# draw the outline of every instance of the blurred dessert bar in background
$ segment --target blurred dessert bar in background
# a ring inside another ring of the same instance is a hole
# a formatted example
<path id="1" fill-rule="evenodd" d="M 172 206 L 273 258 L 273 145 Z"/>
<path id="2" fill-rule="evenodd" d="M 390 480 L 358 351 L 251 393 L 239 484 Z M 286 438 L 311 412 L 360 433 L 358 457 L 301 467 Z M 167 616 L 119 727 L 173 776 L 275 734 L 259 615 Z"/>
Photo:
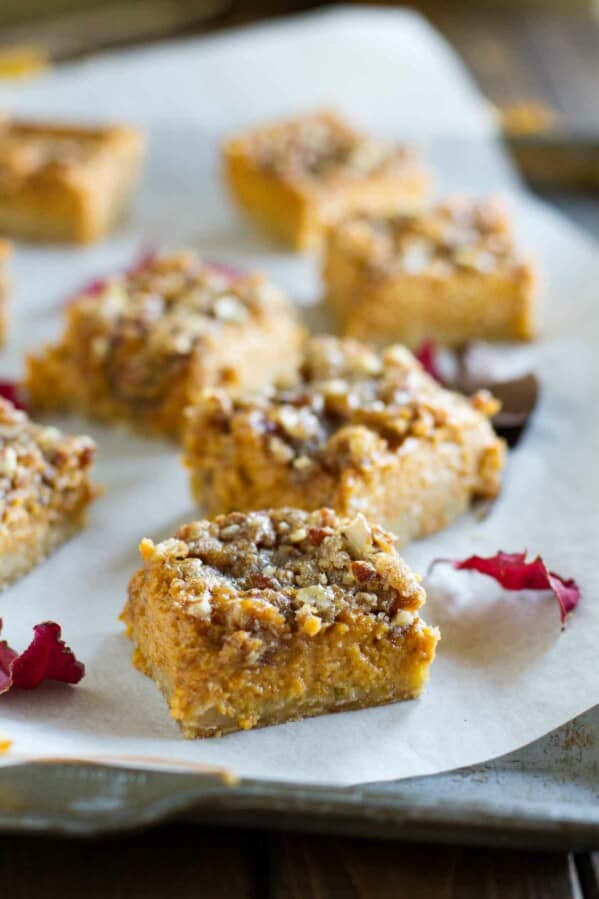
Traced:
<path id="1" fill-rule="evenodd" d="M 328 231 L 323 270 L 326 298 L 344 335 L 381 343 L 397 340 L 414 347 L 429 338 L 455 347 L 473 339 L 493 341 L 528 340 L 534 336 L 537 283 L 535 268 L 517 249 L 507 215 L 496 203 L 456 198 L 419 213 L 399 212 L 388 217 L 364 215 L 351 216 Z"/>
<path id="2" fill-rule="evenodd" d="M 297 250 L 317 248 L 321 245 L 327 225 L 356 210 L 381 213 L 421 206 L 429 190 L 430 177 L 415 152 L 409 147 L 385 142 L 359 133 L 333 112 L 320 112 L 285 120 L 244 132 L 227 141 L 223 149 L 224 173 L 232 195 L 246 213 L 284 243 Z"/>
<path id="3" fill-rule="evenodd" d="M 103 238 L 120 217 L 139 179 L 145 144 L 144 136 L 135 128 L 114 126 L 101 127 L 12 120 L 0 121 L 0 233 L 19 238 L 46 241 L 88 243 Z"/>

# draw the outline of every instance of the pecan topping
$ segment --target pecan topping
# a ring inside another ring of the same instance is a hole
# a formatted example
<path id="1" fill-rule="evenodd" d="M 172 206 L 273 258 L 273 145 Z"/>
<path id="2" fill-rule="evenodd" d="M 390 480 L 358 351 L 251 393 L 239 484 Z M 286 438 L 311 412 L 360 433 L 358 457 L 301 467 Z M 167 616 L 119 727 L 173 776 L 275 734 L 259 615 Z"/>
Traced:
<path id="1" fill-rule="evenodd" d="M 333 114 L 324 112 L 312 114 L 262 127 L 250 133 L 245 139 L 247 150 L 258 166 L 283 178 L 293 180 L 323 180 L 331 178 L 359 178 L 381 173 L 402 172 L 417 165 L 416 156 L 410 148 L 377 140 L 359 133 Z"/>
<path id="2" fill-rule="evenodd" d="M 328 509 L 310 513 L 292 508 L 243 514 L 237 512 L 191 523 L 180 528 L 174 537 L 155 545 L 150 539 L 143 540 L 140 548 L 146 565 L 162 565 L 170 575 L 170 594 L 172 601 L 198 621 L 217 623 L 226 631 L 271 632 L 298 627 L 310 637 L 334 623 L 349 605 L 392 622 L 402 608 L 415 613 L 424 600 L 424 592 L 416 578 L 396 553 L 392 536 L 359 516 L 352 521 L 341 518 Z"/>
<path id="3" fill-rule="evenodd" d="M 358 214 L 341 223 L 335 234 L 335 239 L 345 252 L 363 260 L 374 277 L 398 273 L 416 276 L 425 275 L 439 279 L 447 278 L 459 270 L 487 274 L 500 269 L 517 269 L 523 261 L 516 250 L 506 215 L 497 204 L 456 198 L 418 214 L 400 214 L 384 218 Z"/>
<path id="4" fill-rule="evenodd" d="M 287 467 L 291 477 L 301 481 L 310 479 L 318 465 L 331 473 L 347 469 L 368 470 L 379 463 L 384 464 L 387 454 L 397 452 L 411 440 L 433 441 L 442 437 L 452 439 L 452 429 L 457 430 L 468 420 L 475 421 L 479 413 L 489 417 L 497 409 L 491 395 L 479 393 L 470 400 L 444 389 L 429 376 L 410 352 L 403 346 L 390 346 L 379 355 L 358 342 L 330 337 L 316 337 L 310 341 L 298 380 L 292 385 L 274 386 L 262 392 L 230 397 L 221 392 L 206 391 L 198 407 L 199 420 L 217 421 L 223 431 L 229 432 L 235 420 L 258 436 L 273 464 Z"/>
<path id="5" fill-rule="evenodd" d="M 19 523 L 25 511 L 32 513 L 38 506 L 49 511 L 51 516 L 53 507 L 59 508 L 87 481 L 95 450 L 94 442 L 86 436 L 67 436 L 54 427 L 46 427 L 33 423 L 23 411 L 17 409 L 9 402 L 0 397 L 0 522 L 2 526 L 10 528 L 13 521 Z"/>

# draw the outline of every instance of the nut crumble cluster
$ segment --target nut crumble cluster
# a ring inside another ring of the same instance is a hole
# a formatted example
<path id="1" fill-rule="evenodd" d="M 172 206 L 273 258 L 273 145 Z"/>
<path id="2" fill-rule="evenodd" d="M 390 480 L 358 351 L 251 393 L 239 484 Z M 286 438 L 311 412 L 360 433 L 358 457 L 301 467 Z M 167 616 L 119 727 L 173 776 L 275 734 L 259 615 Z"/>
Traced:
<path id="1" fill-rule="evenodd" d="M 486 201 L 473 202 L 464 198 L 454 198 L 420 214 L 406 212 L 387 217 L 354 216 L 339 225 L 335 238 L 339 249 L 361 256 L 371 275 L 403 273 L 407 275 L 428 275 L 440 278 L 450 277 L 457 271 L 473 270 L 487 275 L 497 269 L 518 269 L 523 263 L 515 248 L 511 229 L 505 213 L 498 204 Z"/>
<path id="2" fill-rule="evenodd" d="M 157 545 L 145 538 L 139 547 L 145 562 L 160 561 L 174 570 L 168 591 L 174 606 L 201 621 L 210 622 L 216 633 L 235 630 L 283 632 L 299 630 L 312 638 L 323 628 L 340 619 L 349 607 L 368 613 L 395 627 L 407 627 L 415 621 L 417 608 L 424 602 L 424 591 L 412 573 L 395 552 L 395 538 L 377 525 L 370 525 L 361 514 L 352 519 L 340 519 L 331 509 L 308 513 L 296 508 L 245 513 L 235 513 L 182 526 L 174 537 Z"/>
<path id="3" fill-rule="evenodd" d="M 25 123 L 0 122 L 0 191 L 7 192 L 18 190 L 22 183 L 34 177 L 43 180 L 62 176 L 91 158 L 103 139 L 101 133 L 80 131 L 76 137 L 68 130 L 63 133 L 58 129 L 49 129 L 44 133 L 37 125 L 30 127 Z"/>
<path id="4" fill-rule="evenodd" d="M 87 508 L 98 492 L 88 479 L 95 452 L 95 444 L 86 436 L 66 436 L 56 428 L 38 425 L 30 421 L 25 413 L 16 409 L 11 403 L 0 398 L 0 587 L 4 587 L 29 570 L 83 525 Z"/>
<path id="5" fill-rule="evenodd" d="M 206 392 L 204 403 L 205 414 L 215 425 L 226 431 L 235 417 L 242 414 L 246 426 L 263 436 L 269 454 L 278 461 L 290 463 L 294 478 L 310 480 L 317 465 L 333 471 L 350 466 L 363 469 L 372 468 L 390 452 L 395 453 L 410 437 L 436 439 L 458 429 L 478 411 L 489 417 L 497 411 L 498 404 L 487 391 L 478 391 L 468 403 L 463 397 L 443 389 L 426 373 L 408 350 L 398 344 L 388 348 L 380 355 L 355 341 L 318 336 L 310 341 L 299 382 L 291 387 L 272 388 L 261 393 L 231 397 L 222 392 Z"/>
<path id="6" fill-rule="evenodd" d="M 248 152 L 259 167 L 291 180 L 306 178 L 318 180 L 337 177 L 363 177 L 375 174 L 388 174 L 402 169 L 417 161 L 414 152 L 408 147 L 393 145 L 362 135 L 332 114 L 316 113 L 305 117 L 286 121 L 258 130 L 249 137 Z"/>
<path id="7" fill-rule="evenodd" d="M 95 449 L 93 441 L 85 436 L 66 436 L 55 427 L 38 425 L 30 421 L 25 413 L 14 408 L 12 404 L 0 398 L 0 500 L 2 512 L 2 524 L 8 526 L 19 518 L 28 516 L 35 507 L 53 507 L 61 494 L 66 495 L 81 485 L 93 460 Z"/>
<path id="8" fill-rule="evenodd" d="M 154 379 L 162 373 L 150 370 L 160 355 L 166 363 L 189 355 L 204 336 L 216 333 L 226 324 L 242 325 L 251 320 L 260 321 L 271 307 L 276 308 L 286 304 L 283 294 L 260 275 L 240 273 L 233 269 L 204 262 L 192 252 L 183 252 L 168 256 L 153 256 L 144 264 L 123 275 L 108 279 L 102 287 L 76 300 L 89 322 L 94 356 L 99 359 L 109 356 L 116 369 L 121 368 L 120 389 L 143 394 L 152 391 Z"/>
<path id="9" fill-rule="evenodd" d="M 49 408 L 76 408 L 101 419 L 125 418 L 149 430 L 177 434 L 185 406 L 194 401 L 196 392 L 209 385 L 222 385 L 231 388 L 256 387 L 295 366 L 304 334 L 286 296 L 260 275 L 240 272 L 225 265 L 206 263 L 191 251 L 165 256 L 151 254 L 127 272 L 89 285 L 66 309 L 67 325 L 63 340 L 38 357 L 30 357 L 28 385 L 34 406 Z"/>

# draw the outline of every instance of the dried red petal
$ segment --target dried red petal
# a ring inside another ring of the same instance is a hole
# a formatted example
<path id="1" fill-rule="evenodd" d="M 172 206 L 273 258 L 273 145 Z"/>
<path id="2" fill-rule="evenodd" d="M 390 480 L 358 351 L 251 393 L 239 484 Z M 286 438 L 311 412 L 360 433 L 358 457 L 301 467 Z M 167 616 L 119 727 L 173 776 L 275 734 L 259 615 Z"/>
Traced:
<path id="1" fill-rule="evenodd" d="M 12 381 L 0 381 L 0 396 L 13 404 L 16 408 L 27 412 L 28 408 L 25 399 L 24 393 L 19 383 Z"/>
<path id="2" fill-rule="evenodd" d="M 494 556 L 489 557 L 471 556 L 461 560 L 441 558 L 432 561 L 429 571 L 438 563 L 447 563 L 457 570 L 472 570 L 494 578 L 501 586 L 510 591 L 527 590 L 551 590 L 556 598 L 560 608 L 560 616 L 563 626 L 568 615 L 573 612 L 581 598 L 580 589 L 574 579 L 565 579 L 549 570 L 540 555 L 531 561 L 526 560 L 526 551 L 519 553 L 508 553 L 500 551 Z"/>
<path id="3" fill-rule="evenodd" d="M 34 689 L 47 679 L 70 684 L 77 684 L 85 674 L 85 666 L 78 661 L 72 651 L 61 639 L 61 628 L 57 623 L 48 621 L 35 626 L 33 639 L 25 651 L 19 654 L 4 641 L 0 641 L 0 695 L 13 688 L 26 689 Z M 3 626 L 0 619 L 0 631 Z"/>
<path id="4" fill-rule="evenodd" d="M 84 294 L 87 296 L 98 296 L 103 292 L 108 282 L 107 277 L 98 277 L 87 283 L 80 291 L 79 295 Z"/>
<path id="5" fill-rule="evenodd" d="M 158 251 L 153 247 L 147 247 L 140 251 L 137 258 L 126 270 L 127 276 L 133 277 L 141 273 L 152 266 L 156 261 L 158 257 Z"/>
<path id="6" fill-rule="evenodd" d="M 98 296 L 103 292 L 109 280 L 105 277 L 97 277 L 88 282 L 72 294 L 66 299 L 65 304 L 67 307 L 72 305 L 83 297 L 93 297 Z"/>
<path id="7" fill-rule="evenodd" d="M 12 685 L 13 681 L 12 676 L 12 667 L 18 655 L 15 651 L 11 649 L 5 641 L 0 641 L 0 695 L 8 691 Z M 0 620 L 0 631 L 1 629 L 1 618 Z"/>
<path id="8" fill-rule="evenodd" d="M 234 265 L 216 260 L 203 260 L 203 265 L 217 273 L 226 277 L 233 281 L 243 276 L 244 274 L 244 270 Z"/>
<path id="9" fill-rule="evenodd" d="M 414 354 L 416 358 L 428 374 L 440 383 L 444 385 L 444 379 L 441 373 L 438 358 L 438 347 L 436 342 L 432 339 L 426 337 Z"/>

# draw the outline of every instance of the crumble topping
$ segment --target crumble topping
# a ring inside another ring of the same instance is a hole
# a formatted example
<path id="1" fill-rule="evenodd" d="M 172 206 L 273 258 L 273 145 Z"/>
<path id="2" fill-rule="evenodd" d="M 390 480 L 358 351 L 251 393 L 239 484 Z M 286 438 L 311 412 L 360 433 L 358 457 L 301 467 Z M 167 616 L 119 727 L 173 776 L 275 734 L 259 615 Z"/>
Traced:
<path id="1" fill-rule="evenodd" d="M 62 132 L 58 129 L 16 122 L 6 121 L 0 124 L 0 189 L 6 191 L 17 189 L 23 181 L 33 177 L 48 177 L 67 172 L 74 167 L 86 162 L 96 151 L 103 138 L 102 132 L 80 130 L 74 135 L 68 128 Z"/>
<path id="2" fill-rule="evenodd" d="M 350 465 L 361 470 L 379 464 L 387 454 L 409 448 L 411 438 L 434 440 L 451 437 L 453 428 L 457 440 L 463 423 L 475 420 L 480 414 L 491 417 L 499 406 L 487 391 L 479 391 L 470 400 L 440 387 L 406 348 L 400 345 L 390 346 L 380 354 L 353 340 L 318 336 L 310 341 L 298 381 L 292 386 L 272 387 L 261 392 L 232 397 L 220 390 L 204 390 L 199 421 L 207 420 L 227 433 L 237 420 L 260 437 L 273 460 L 290 466 L 294 477 L 310 479 L 317 464 L 333 472 Z"/>
<path id="3" fill-rule="evenodd" d="M 248 136 L 248 149 L 258 166 L 288 179 L 324 179 L 335 176 L 352 177 L 362 177 L 376 173 L 389 172 L 416 163 L 416 157 L 410 148 L 390 144 L 359 134 L 337 117 L 327 113 L 317 113 L 258 129 Z"/>
<path id="4" fill-rule="evenodd" d="M 25 413 L 14 408 L 12 404 L 0 398 L 0 515 L 1 527 L 8 528 L 27 518 L 41 508 L 50 510 L 55 506 L 59 507 L 64 498 L 72 491 L 77 491 L 88 476 L 88 471 L 93 461 L 95 446 L 90 438 L 83 436 L 67 436 L 54 427 L 45 427 L 31 422 Z"/>
<path id="5" fill-rule="evenodd" d="M 513 237 L 505 212 L 495 203 L 455 198 L 421 213 L 403 213 L 388 217 L 374 217 L 363 214 L 354 215 L 341 224 L 335 236 L 336 243 L 347 252 L 360 258 L 374 275 L 401 273 L 408 275 L 428 275 L 441 278 L 448 277 L 458 270 L 470 270 L 482 273 L 491 273 L 498 269 L 517 268 L 523 263 L 514 246 Z"/>
<path id="6" fill-rule="evenodd" d="M 152 398 L 159 390 L 166 377 L 184 363 L 203 341 L 219 336 L 224 328 L 242 328 L 253 321 L 259 323 L 288 302 L 283 294 L 260 275 L 241 273 L 222 265 L 203 262 L 194 252 L 182 252 L 167 256 L 152 255 L 142 264 L 127 272 L 93 284 L 90 290 L 71 302 L 68 313 L 71 318 L 84 318 L 89 341 L 91 364 L 105 368 L 117 393 L 139 399 Z"/>
<path id="7" fill-rule="evenodd" d="M 374 615 L 386 625 L 405 628 L 418 621 L 417 609 L 424 603 L 424 591 L 415 576 L 397 554 L 392 535 L 359 515 L 352 520 L 339 517 L 329 508 L 310 513 L 293 508 L 245 513 L 236 512 L 183 525 L 174 537 L 156 545 L 147 538 L 140 543 L 140 552 L 147 565 L 167 566 L 169 599 L 185 613 L 227 631 L 233 630 L 285 632 L 298 629 L 311 637 L 333 622 L 343 622 L 345 613 L 355 610 Z"/>

